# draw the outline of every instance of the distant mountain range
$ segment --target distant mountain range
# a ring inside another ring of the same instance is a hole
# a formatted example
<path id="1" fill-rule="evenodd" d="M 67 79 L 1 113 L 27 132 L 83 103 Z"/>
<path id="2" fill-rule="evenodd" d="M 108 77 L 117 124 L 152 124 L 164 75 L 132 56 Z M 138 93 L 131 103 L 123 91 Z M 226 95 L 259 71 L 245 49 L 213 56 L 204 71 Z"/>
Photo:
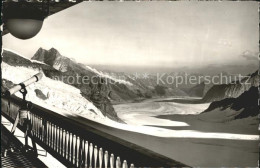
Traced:
<path id="1" fill-rule="evenodd" d="M 146 76 L 146 78 L 140 78 L 122 73 L 108 73 L 97 70 L 91 67 L 77 62 L 60 54 L 56 49 L 52 48 L 48 50 L 42 49 L 44 48 L 39 48 L 38 50 L 31 59 L 22 56 L 12 51 L 6 50 L 3 51 L 3 62 L 4 62 L 12 66 L 21 66 L 40 70 L 44 73 L 46 77 L 53 79 L 59 80 L 63 79 L 62 82 L 73 86 L 79 89 L 84 97 L 89 100 L 93 102 L 93 104 L 101 110 L 105 115 L 115 119 L 118 118 L 113 108 L 112 103 L 126 102 L 130 101 L 134 101 L 146 98 L 161 96 L 156 92 L 155 87 L 157 85 L 156 80 L 156 76 Z M 179 88 L 172 88 L 165 86 L 165 96 L 186 96 L 187 94 Z M 41 91 L 37 89 L 36 94 L 41 98 L 47 99 L 47 97 L 42 96 Z M 88 79 L 87 83 L 82 82 L 83 78 Z M 72 83 L 71 79 L 75 80 Z M 110 82 L 103 82 L 108 81 Z"/>
<path id="2" fill-rule="evenodd" d="M 204 95 L 204 91 L 205 93 L 206 86 L 205 82 L 203 82 L 190 88 L 186 88 L 185 91 L 189 96 L 194 97 L 203 97 Z"/>
<path id="3" fill-rule="evenodd" d="M 64 83 L 71 85 L 79 89 L 84 97 L 89 100 L 92 101 L 95 106 L 98 107 L 103 114 L 115 120 L 119 119 L 118 118 L 111 103 L 129 102 L 141 100 L 147 98 L 162 96 L 162 94 L 155 88 L 164 88 L 163 96 L 180 96 L 204 97 L 200 100 L 195 100 L 194 103 L 213 102 L 206 111 L 204 115 L 218 109 L 241 111 L 234 116 L 238 118 L 256 115 L 255 111 L 255 104 L 251 104 L 246 100 L 256 101 L 256 96 L 254 92 L 259 84 L 259 78 L 258 71 L 245 78 L 240 81 L 235 81 L 229 84 L 219 84 L 221 85 L 206 84 L 203 81 L 197 85 L 187 83 L 182 84 L 178 87 L 174 84 L 161 83 L 157 84 L 157 75 L 146 74 L 145 76 L 140 76 L 130 75 L 123 72 L 110 72 L 100 71 L 93 68 L 77 62 L 60 54 L 56 49 L 52 48 L 48 50 L 41 48 L 40 47 L 31 60 L 12 51 L 4 50 L 2 61 L 12 66 L 21 66 L 38 69 L 44 72 L 45 76 L 52 79 L 56 78 L 60 79 L 65 78 Z M 167 75 L 176 76 L 199 76 L 202 74 L 187 74 L 179 72 L 166 74 L 162 79 L 166 81 Z M 83 77 L 95 80 L 87 84 L 75 81 L 71 83 L 69 77 L 83 81 Z M 36 90 L 36 95 L 43 99 L 49 98 L 42 94 L 40 90 Z M 106 83 L 102 82 L 107 80 L 111 82 Z M 186 103 L 192 103 L 189 99 Z"/>
<path id="4" fill-rule="evenodd" d="M 112 92 L 111 99 L 117 101 L 127 101 L 135 99 L 156 96 L 158 96 L 154 90 L 154 88 L 157 84 L 157 80 L 156 76 L 150 75 L 143 76 L 143 74 L 137 74 L 137 76 L 133 75 L 125 74 L 124 72 L 120 73 L 111 72 L 109 73 L 100 71 L 93 68 L 80 63 L 77 63 L 73 60 L 61 55 L 56 49 L 52 48 L 50 50 L 46 50 L 41 48 L 40 47 L 31 59 L 37 61 L 42 62 L 61 72 L 63 72 L 62 75 L 73 75 L 78 74 L 81 76 L 87 76 L 90 78 L 94 76 L 99 76 L 106 80 L 110 80 L 116 84 L 106 84 Z M 187 94 L 178 88 L 173 88 L 169 86 L 171 85 L 164 84 L 166 87 L 166 96 L 186 96 Z M 82 86 L 75 86 L 81 88 L 82 90 Z"/>
<path id="5" fill-rule="evenodd" d="M 130 75 L 123 72 L 111 72 L 99 71 L 89 66 L 77 62 L 60 54 L 56 49 L 52 48 L 47 50 L 40 48 L 38 50 L 30 60 L 8 50 L 4 50 L 3 55 L 3 61 L 14 66 L 30 66 L 30 67 L 42 69 L 46 76 L 51 78 L 58 77 L 65 77 L 72 76 L 76 78 L 76 74 L 80 76 L 80 81 L 86 76 L 90 78 L 95 76 L 99 76 L 104 79 L 108 79 L 114 82 L 114 84 L 107 84 L 109 97 L 112 102 L 132 101 L 133 100 L 161 96 L 156 93 L 155 88 L 158 84 L 163 86 L 165 89 L 165 96 L 180 96 L 203 97 L 203 102 L 210 102 L 220 100 L 229 97 L 238 97 L 242 93 L 250 88 L 251 86 L 237 83 L 217 85 L 210 84 L 206 84 L 202 81 L 201 83 L 196 85 L 188 83 L 184 83 L 176 87 L 176 82 L 168 84 L 167 82 L 163 83 L 157 83 L 158 76 L 150 74 L 130 74 Z M 174 72 L 163 75 L 162 81 L 166 81 L 167 76 L 178 76 L 183 78 L 193 76 L 199 77 L 202 74 L 188 74 L 184 72 Z M 74 83 L 70 84 L 80 89 L 83 95 L 87 96 L 90 94 L 91 90 L 88 85 Z M 256 73 L 252 74 L 249 83 L 252 83 L 252 86 L 257 86 L 257 81 L 259 81 L 259 77 Z"/>
<path id="6" fill-rule="evenodd" d="M 258 101 L 259 95 L 258 96 L 259 78 L 258 70 L 253 73 L 239 80 L 232 82 L 228 84 L 212 85 L 205 93 L 205 91 L 209 85 L 205 85 L 204 82 L 191 88 L 186 89 L 186 92 L 192 95 L 203 95 L 203 91 L 205 94 L 202 99 L 178 99 L 166 100 L 163 102 L 191 103 L 198 104 L 211 102 L 210 106 L 203 112 L 197 116 L 200 120 L 222 122 L 226 122 L 231 121 L 237 119 L 241 119 L 251 117 L 257 118 L 256 117 L 259 113 L 258 105 Z"/>

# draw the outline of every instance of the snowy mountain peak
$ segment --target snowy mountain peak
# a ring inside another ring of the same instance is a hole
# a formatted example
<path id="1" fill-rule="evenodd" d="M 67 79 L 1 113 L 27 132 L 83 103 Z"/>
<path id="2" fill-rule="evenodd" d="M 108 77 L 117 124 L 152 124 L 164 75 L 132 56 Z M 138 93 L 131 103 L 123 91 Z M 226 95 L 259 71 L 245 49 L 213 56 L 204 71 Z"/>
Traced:
<path id="1" fill-rule="evenodd" d="M 48 50 L 48 52 L 61 56 L 61 55 L 58 51 L 58 50 L 52 47 L 52 48 Z"/>
<path id="2" fill-rule="evenodd" d="M 70 62 L 70 59 L 61 55 L 55 48 L 52 48 L 48 50 L 42 49 L 44 48 L 39 48 L 37 52 L 36 52 L 32 58 L 32 60 L 34 60 L 39 61 L 51 66 L 56 69 L 62 72 L 66 72 L 68 70 L 67 68 Z"/>

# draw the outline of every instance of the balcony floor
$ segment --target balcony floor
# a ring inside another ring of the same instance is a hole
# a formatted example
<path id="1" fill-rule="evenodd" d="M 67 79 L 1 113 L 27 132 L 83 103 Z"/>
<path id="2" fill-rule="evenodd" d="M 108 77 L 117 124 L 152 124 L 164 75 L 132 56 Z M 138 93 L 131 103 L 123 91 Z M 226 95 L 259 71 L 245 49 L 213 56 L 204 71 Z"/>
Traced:
<path id="1" fill-rule="evenodd" d="M 42 163 L 38 158 L 27 155 L 17 149 L 19 149 L 22 147 L 22 143 L 13 135 L 1 124 L 1 167 L 9 167 L 7 168 L 14 167 L 48 167 Z M 5 158 L 3 154 L 4 152 L 5 147 L 6 148 L 8 140 L 9 141 L 11 141 L 11 145 L 14 147 L 15 151 L 13 152 L 8 152 L 6 157 Z"/>

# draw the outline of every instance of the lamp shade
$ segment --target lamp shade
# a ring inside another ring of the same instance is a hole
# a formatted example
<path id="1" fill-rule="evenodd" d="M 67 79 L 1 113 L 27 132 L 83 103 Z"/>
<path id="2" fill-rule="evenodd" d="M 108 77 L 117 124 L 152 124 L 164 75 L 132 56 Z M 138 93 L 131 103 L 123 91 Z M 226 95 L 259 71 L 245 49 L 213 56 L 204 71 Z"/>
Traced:
<path id="1" fill-rule="evenodd" d="M 43 20 L 27 19 L 8 19 L 6 22 L 6 26 L 10 33 L 14 36 L 20 39 L 29 39 L 35 36 L 41 29 L 43 24 Z"/>
<path id="2" fill-rule="evenodd" d="M 4 23 L 8 31 L 14 36 L 20 39 L 28 39 L 33 37 L 41 30 L 45 16 L 45 13 L 39 8 L 35 6 L 31 3 L 29 3 L 25 1 L 20 1 L 22 2 L 10 2 L 6 4 L 5 4 L 3 12 Z"/>

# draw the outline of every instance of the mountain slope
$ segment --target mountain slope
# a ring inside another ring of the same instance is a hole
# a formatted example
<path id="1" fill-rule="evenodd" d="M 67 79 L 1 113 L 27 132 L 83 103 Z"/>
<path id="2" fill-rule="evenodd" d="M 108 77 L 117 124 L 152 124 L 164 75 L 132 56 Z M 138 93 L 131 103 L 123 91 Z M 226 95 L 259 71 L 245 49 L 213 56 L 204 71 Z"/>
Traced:
<path id="1" fill-rule="evenodd" d="M 214 85 L 210 88 L 203 98 L 203 102 L 209 102 L 221 100 L 227 98 L 235 98 L 239 96 L 243 93 L 248 90 L 253 86 L 257 87 L 259 84 L 259 78 L 258 71 L 255 72 L 247 77 L 241 79 L 241 81 L 238 80 L 228 84 Z"/>
<path id="2" fill-rule="evenodd" d="M 68 71 L 68 67 L 69 65 L 72 61 L 68 58 L 61 55 L 56 49 L 52 48 L 49 50 L 45 50 L 41 48 L 38 49 L 38 50 L 31 59 L 39 61 L 51 66 L 57 70 L 64 72 Z"/>
<path id="3" fill-rule="evenodd" d="M 190 96 L 193 97 L 202 97 L 204 95 L 204 91 L 206 86 L 204 82 L 201 83 L 188 89 L 187 88 L 185 92 Z"/>
<path id="4" fill-rule="evenodd" d="M 219 120 L 228 121 L 236 119 L 241 119 L 251 117 L 255 117 L 259 114 L 258 103 L 258 99 L 259 97 L 258 92 L 258 88 L 253 86 L 247 91 L 246 91 L 236 98 L 227 98 L 219 101 L 215 101 L 211 103 L 209 107 L 202 113 L 200 115 L 201 118 L 209 120 Z"/>
<path id="5" fill-rule="evenodd" d="M 32 69 L 35 69 L 35 71 L 42 71 L 45 75 L 47 77 L 51 79 L 58 80 L 66 84 L 68 84 L 80 90 L 81 94 L 86 100 L 87 101 L 94 101 L 92 100 L 91 99 L 91 94 L 94 94 L 92 89 L 88 84 L 78 83 L 77 82 L 77 81 L 70 82 L 68 77 L 73 77 L 75 80 L 77 74 L 81 74 L 81 79 L 85 76 L 90 77 L 95 76 L 95 73 L 88 71 L 79 65 L 78 65 L 74 62 L 68 59 L 65 59 L 52 49 L 49 52 L 55 59 L 52 58 L 50 59 L 44 59 L 47 58 L 51 58 L 46 54 L 45 50 L 41 49 L 37 51 L 41 51 L 44 53 L 42 54 L 43 58 L 40 56 L 37 57 L 39 60 L 30 60 L 23 57 L 15 53 L 10 51 L 4 50 L 3 54 L 3 62 L 4 62 L 14 67 L 24 67 Z M 114 120 L 119 121 L 121 121 L 120 120 L 115 112 L 111 103 L 108 99 L 107 101 L 103 101 L 98 103 L 106 103 L 104 104 L 96 104 L 95 103 L 96 107 L 101 106 L 101 107 L 106 106 L 105 110 L 104 108 L 100 109 L 103 114 L 104 115 L 109 117 Z M 47 99 L 47 97 L 42 95 L 39 90 L 36 90 L 35 93 L 43 99 Z M 59 67 L 66 67 L 66 72 L 59 71 L 61 70 L 56 68 Z M 67 65 L 65 66 L 60 66 L 61 64 L 56 64 L 57 57 L 59 63 L 60 63 L 62 59 L 62 65 Z M 40 60 L 41 60 L 48 60 L 42 63 L 41 64 Z M 103 96 L 103 99 L 107 99 L 106 96 Z M 38 52 L 38 54 L 40 53 L 42 52 Z"/>
<path id="6" fill-rule="evenodd" d="M 79 89 L 63 83 L 59 81 L 53 80 L 43 75 L 43 78 L 39 81 L 30 85 L 27 89 L 28 93 L 26 97 L 27 100 L 39 105 L 40 106 L 47 108 L 57 113 L 64 114 L 83 114 L 91 118 L 99 117 L 104 119 L 104 116 L 98 108 L 93 105 L 93 103 L 85 99 L 80 93 Z M 2 66 L 2 84 L 1 89 L 3 91 L 11 87 L 16 84 L 29 78 L 40 71 L 35 69 L 19 66 L 11 66 L 3 62 L 1 66 Z M 22 94 L 18 92 L 14 94 L 21 98 Z"/>

